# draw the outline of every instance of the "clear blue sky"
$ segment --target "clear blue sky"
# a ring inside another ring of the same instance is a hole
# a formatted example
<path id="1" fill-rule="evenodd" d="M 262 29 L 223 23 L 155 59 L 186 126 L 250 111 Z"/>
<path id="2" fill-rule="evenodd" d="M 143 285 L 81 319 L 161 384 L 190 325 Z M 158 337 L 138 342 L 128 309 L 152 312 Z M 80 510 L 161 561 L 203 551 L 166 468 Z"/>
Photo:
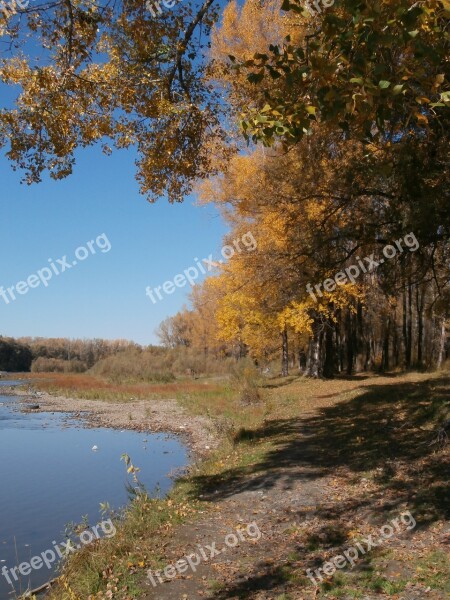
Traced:
<path id="1" fill-rule="evenodd" d="M 189 288 L 185 287 L 155 304 L 144 294 L 146 286 L 153 288 L 162 284 L 193 264 L 193 259 L 220 255 L 221 239 L 227 228 L 214 208 L 194 206 L 195 198 L 187 198 L 183 204 L 171 205 L 164 199 L 152 205 L 139 195 L 138 186 L 134 178 L 134 153 L 129 151 L 114 152 L 111 157 L 104 156 L 98 148 L 78 152 L 75 174 L 59 182 L 47 181 L 30 187 L 20 183 L 21 174 L 12 170 L 4 154 L 0 154 L 1 261 L 0 266 L 0 286 L 9 287 L 50 265 L 48 259 L 57 259 L 67 255 L 71 263 L 76 248 L 104 233 L 113 247 L 106 253 L 98 252 L 48 282 L 48 288 L 41 285 L 7 304 L 0 297 L 0 334 L 7 336 L 79 337 L 124 338 L 143 344 L 156 343 L 155 328 L 165 317 L 175 314 L 187 301 Z"/>

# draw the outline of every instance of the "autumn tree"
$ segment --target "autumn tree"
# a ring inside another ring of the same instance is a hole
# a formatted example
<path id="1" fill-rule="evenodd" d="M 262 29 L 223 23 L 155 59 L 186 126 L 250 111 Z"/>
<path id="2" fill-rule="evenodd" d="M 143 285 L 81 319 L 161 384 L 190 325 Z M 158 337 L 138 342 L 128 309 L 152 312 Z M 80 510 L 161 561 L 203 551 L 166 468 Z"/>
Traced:
<path id="1" fill-rule="evenodd" d="M 264 101 L 259 100 L 262 91 L 258 88 L 258 98 L 251 106 L 243 108 L 246 116 L 242 124 L 246 137 L 271 145 L 279 138 L 289 147 L 310 132 L 312 122 L 327 123 L 347 136 L 372 141 L 420 135 L 439 135 L 449 122 L 450 88 L 448 64 L 448 20 L 450 16 L 450 6 L 447 0 L 426 0 L 414 3 L 409 0 L 370 1 L 363 3 L 356 0 L 341 0 L 313 17 L 300 0 L 284 0 L 282 9 L 297 16 L 303 35 L 288 35 L 282 44 L 274 44 L 245 61 L 230 57 L 241 72 L 247 73 L 248 80 L 264 90 Z"/>
<path id="2" fill-rule="evenodd" d="M 448 173 L 443 126 L 447 117 L 444 79 L 440 73 L 445 43 L 427 30 L 433 20 L 442 24 L 446 12 L 422 9 L 406 16 L 404 3 L 385 3 L 383 11 L 398 11 L 382 43 L 393 45 L 398 29 L 417 22 L 421 27 L 404 41 L 408 50 L 403 57 L 393 51 L 389 65 L 379 66 L 379 76 L 395 65 L 406 82 L 390 92 L 391 83 L 384 79 L 376 90 L 366 81 L 367 92 L 360 106 L 358 94 L 354 99 L 354 110 L 347 113 L 339 104 L 339 90 L 329 92 L 324 105 L 307 105 L 301 129 L 295 130 L 295 117 L 290 114 L 286 128 L 281 108 L 270 103 L 274 98 L 287 105 L 292 97 L 301 109 L 303 95 L 310 99 L 321 78 L 333 77 L 331 69 L 318 72 L 327 60 L 334 61 L 332 49 L 319 64 L 319 55 L 332 40 L 326 27 L 337 19 L 327 14 L 312 22 L 301 15 L 284 23 L 293 31 L 288 43 L 306 48 L 306 56 L 281 54 L 280 44 L 269 47 L 279 72 L 261 50 L 261 40 L 281 35 L 280 21 L 268 22 L 266 35 L 259 35 L 260 17 L 268 7 L 247 1 L 240 13 L 235 5 L 226 8 L 222 28 L 214 32 L 215 75 L 222 81 L 235 112 L 262 107 L 257 115 L 243 124 L 247 137 L 273 146 L 273 151 L 233 160 L 223 177 L 203 186 L 203 195 L 222 203 L 233 227 L 241 220 L 252 219 L 260 237 L 270 248 L 258 248 L 261 260 L 256 270 L 243 269 L 239 287 L 253 311 L 269 304 L 273 315 L 278 314 L 282 323 L 310 333 L 309 374 L 330 374 L 344 365 L 351 372 L 363 354 L 365 367 L 373 366 L 379 357 L 374 337 L 384 339 L 381 361 L 386 369 L 393 334 L 389 327 L 394 295 L 408 295 L 406 334 L 403 338 L 405 365 L 411 364 L 412 303 L 410 299 L 413 287 L 419 300 L 420 323 L 424 312 L 419 285 L 443 289 L 449 284 L 445 250 L 449 235 L 448 210 L 444 205 L 448 192 Z M 344 291 L 348 294 L 322 295 L 315 307 L 305 305 L 304 288 L 306 281 L 321 282 L 364 254 L 369 256 L 408 231 L 417 231 L 420 249 L 412 258 L 408 253 L 400 255 L 400 266 L 386 263 L 377 275 L 363 278 L 358 285 Z M 379 298 L 370 297 L 388 317 L 383 331 L 372 332 L 362 316 L 369 308 L 362 303 L 375 284 Z M 417 68 L 422 83 L 434 89 L 434 99 L 441 98 L 436 106 L 424 96 L 411 98 L 412 77 L 404 76 L 407 69 Z M 433 57 L 433 67 L 425 74 L 416 50 L 425 39 L 440 50 Z M 369 28 L 379 32 L 381 17 L 375 22 L 367 15 L 367 23 L 359 16 L 350 27 L 350 37 Z M 389 112 L 398 93 L 403 94 L 407 113 Z M 253 14 L 256 27 L 246 28 L 238 18 Z M 333 357 L 334 348 L 345 343 L 345 361 Z M 338 18 L 341 35 L 336 45 L 342 44 L 347 20 Z M 386 51 L 373 55 L 363 47 L 371 61 L 381 61 Z M 283 149 L 295 142 L 288 159 L 283 158 Z M 427 177 L 420 168 L 421 160 L 427 164 Z M 296 61 L 306 63 L 296 72 Z M 378 110 L 387 118 L 380 124 Z M 244 84 L 242 75 L 252 71 Z M 315 36 L 324 43 L 319 49 Z M 347 69 L 356 68 L 357 58 Z M 310 35 L 313 28 L 319 29 L 317 35 Z M 288 338 L 283 328 L 283 345 Z M 394 351 L 398 361 L 399 343 Z M 247 58 L 253 49 L 256 58 Z M 329 107 L 336 100 L 335 112 Z M 375 2 L 366 10 L 375 10 Z M 362 82 L 350 81 L 352 87 Z M 276 278 L 271 268 L 278 268 Z"/>
<path id="3" fill-rule="evenodd" d="M 0 142 L 14 166 L 25 170 L 26 182 L 39 181 L 46 170 L 56 179 L 72 173 L 76 148 L 102 143 L 103 150 L 137 148 L 137 176 L 143 193 L 153 200 L 167 193 L 170 200 L 182 200 L 194 181 L 220 168 L 240 144 L 235 135 L 240 113 L 245 137 L 272 145 L 279 138 L 287 147 L 313 131 L 312 123 L 328 124 L 343 135 L 374 142 L 440 134 L 448 124 L 449 87 L 448 76 L 448 0 L 426 0 L 414 4 L 409 0 L 370 1 L 342 0 L 313 18 L 298 0 L 285 0 L 282 7 L 274 0 L 247 0 L 241 9 L 234 2 L 224 9 L 221 33 L 213 37 L 214 49 L 207 62 L 204 51 L 210 40 L 210 30 L 220 13 L 213 0 L 192 7 L 186 3 L 155 18 L 142 0 L 100 4 L 79 0 L 63 0 L 52 3 L 34 3 L 20 12 L 0 14 L 0 30 L 5 39 L 0 64 L 0 81 L 20 91 L 13 106 L 5 106 L 0 113 Z"/>
<path id="4" fill-rule="evenodd" d="M 162 345 L 167 348 L 175 348 L 179 346 L 188 347 L 191 345 L 191 329 L 192 329 L 189 311 L 185 309 L 172 317 L 169 317 L 162 322 L 157 328 L 156 333 Z"/>
<path id="5" fill-rule="evenodd" d="M 213 0 L 206 0 L 196 7 L 186 3 L 155 18 L 142 0 L 130 0 L 114 3 L 85 0 L 58 0 L 54 2 L 34 2 L 18 13 L 0 13 L 0 32 L 3 44 L 0 60 L 0 82 L 19 90 L 14 106 L 4 106 L 0 113 L 0 142 L 14 166 L 24 170 L 26 183 L 39 182 L 46 171 L 55 179 L 67 177 L 74 169 L 76 149 L 99 143 L 107 154 L 114 147 L 118 149 L 137 148 L 137 176 L 142 192 L 152 199 L 168 194 L 169 199 L 179 201 L 190 191 L 193 180 L 210 172 L 211 150 L 217 154 L 226 150 L 217 110 L 218 98 L 203 83 L 204 61 L 202 57 L 210 28 L 217 16 Z"/>

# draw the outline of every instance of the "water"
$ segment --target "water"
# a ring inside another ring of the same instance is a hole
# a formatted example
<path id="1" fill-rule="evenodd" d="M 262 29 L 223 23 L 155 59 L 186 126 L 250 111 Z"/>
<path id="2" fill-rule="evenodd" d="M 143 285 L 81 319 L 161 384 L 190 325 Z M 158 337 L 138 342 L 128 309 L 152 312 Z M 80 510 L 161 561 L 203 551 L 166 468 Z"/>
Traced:
<path id="1" fill-rule="evenodd" d="M 53 542 L 59 544 L 66 541 L 64 533 L 66 525 L 71 522 L 80 523 L 84 515 L 88 515 L 90 527 L 104 520 L 99 511 L 99 502 L 107 502 L 116 509 L 127 504 L 128 497 L 125 485 L 130 481 L 120 455 L 126 452 L 140 469 L 139 478 L 150 492 L 159 487 L 162 494 L 168 491 L 174 481 L 168 476 L 173 470 L 182 468 L 188 461 L 187 450 L 175 436 L 119 431 L 104 428 L 84 429 L 81 422 L 60 413 L 20 413 L 18 397 L 1 395 L 1 386 L 12 383 L 0 380 L 0 569 L 5 566 L 9 569 L 53 547 Z M 22 589 L 37 587 L 54 577 L 54 571 L 44 566 L 39 570 L 33 570 L 29 576 L 22 576 Z M 5 577 L 0 575 L 0 600 L 10 599 L 12 590 Z M 91 451 L 94 445 L 98 447 L 98 451 Z"/>

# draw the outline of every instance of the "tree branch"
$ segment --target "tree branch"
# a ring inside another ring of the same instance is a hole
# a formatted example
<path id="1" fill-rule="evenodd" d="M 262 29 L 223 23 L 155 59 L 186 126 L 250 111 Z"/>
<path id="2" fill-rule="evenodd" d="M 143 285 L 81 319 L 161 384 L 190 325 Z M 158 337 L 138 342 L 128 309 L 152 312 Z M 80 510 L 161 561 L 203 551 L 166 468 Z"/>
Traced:
<path id="1" fill-rule="evenodd" d="M 196 28 L 203 19 L 211 5 L 213 4 L 215 0 L 205 0 L 204 4 L 186 30 L 180 45 L 178 47 L 175 58 L 175 63 L 169 74 L 168 85 L 169 98 L 172 99 L 172 87 L 175 76 L 178 70 L 181 85 L 189 98 L 189 92 L 184 82 L 183 78 L 182 59 Z"/>

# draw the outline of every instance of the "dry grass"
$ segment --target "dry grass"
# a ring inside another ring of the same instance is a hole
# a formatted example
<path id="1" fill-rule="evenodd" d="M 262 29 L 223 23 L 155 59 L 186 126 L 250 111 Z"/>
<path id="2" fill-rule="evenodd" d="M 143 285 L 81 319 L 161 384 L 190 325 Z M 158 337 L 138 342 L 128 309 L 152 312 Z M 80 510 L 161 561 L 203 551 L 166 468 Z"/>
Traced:
<path id="1" fill-rule="evenodd" d="M 111 383 L 101 378 L 86 374 L 40 373 L 21 375 L 23 379 L 32 380 L 34 386 L 37 390 L 56 395 L 78 398 L 105 400 L 128 401 L 134 399 L 159 399 L 174 398 L 183 393 L 189 394 L 202 393 L 216 393 L 222 388 L 216 384 L 202 381 L 181 380 L 175 383 L 157 384 L 148 383 L 134 384 L 125 384 Z"/>

